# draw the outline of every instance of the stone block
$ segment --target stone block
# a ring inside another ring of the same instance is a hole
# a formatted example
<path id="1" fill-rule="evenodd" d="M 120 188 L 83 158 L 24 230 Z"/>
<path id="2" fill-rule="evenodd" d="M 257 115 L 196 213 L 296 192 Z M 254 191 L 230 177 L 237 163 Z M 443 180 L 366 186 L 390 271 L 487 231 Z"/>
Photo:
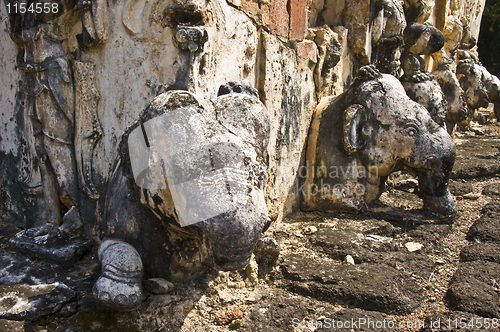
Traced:
<path id="1" fill-rule="evenodd" d="M 457 151 L 455 165 L 451 174 L 450 178 L 471 178 L 494 175 L 500 172 L 500 165 L 499 161 L 500 157 L 498 150 L 500 147 L 500 142 L 492 139 L 469 137 L 467 141 L 462 143 Z"/>
<path id="2" fill-rule="evenodd" d="M 297 53 L 299 57 L 305 60 L 309 59 L 310 60 L 315 63 L 317 62 L 317 48 L 316 44 L 312 41 L 308 40 L 305 40 L 297 44 Z"/>
<path id="3" fill-rule="evenodd" d="M 270 31 L 281 36 L 286 37 L 288 36 L 290 21 L 289 14 L 287 8 L 287 0 L 276 0 L 272 1 L 270 11 L 270 26 L 269 24 Z"/>
<path id="4" fill-rule="evenodd" d="M 307 257 L 302 257 L 294 255 L 290 255 L 285 258 L 281 267 L 285 278 L 291 280 L 285 287 L 291 291 L 334 303 L 341 303 L 353 305 L 359 308 L 369 310 L 376 310 L 381 312 L 395 314 L 411 313 L 420 305 L 423 299 L 423 294 L 422 290 L 415 280 L 405 273 L 383 264 L 339 265 L 335 266 L 314 261 Z"/>
<path id="5" fill-rule="evenodd" d="M 464 182 L 452 180 L 450 180 L 449 183 L 450 192 L 455 196 L 462 196 L 469 193 L 473 192 L 473 188 L 471 183 L 469 182 Z"/>
<path id="6" fill-rule="evenodd" d="M 289 39 L 303 39 L 305 34 L 306 28 L 306 22 L 307 20 L 306 15 L 307 9 L 306 11 L 307 1 L 305 0 L 290 0 L 289 12 L 290 16 L 290 22 Z"/>
<path id="7" fill-rule="evenodd" d="M 500 196 L 500 184 L 498 183 L 493 183 L 495 184 L 491 184 L 485 187 L 482 192 L 483 195 L 492 196 Z"/>
<path id="8" fill-rule="evenodd" d="M 27 319 L 28 320 L 36 320 L 43 316 L 52 314 L 56 312 L 66 303 L 73 299 L 75 295 L 74 291 L 62 283 L 55 283 L 51 284 L 35 285 L 19 284 L 8 286 L 0 286 L 0 318 L 19 320 Z"/>
<path id="9" fill-rule="evenodd" d="M 478 260 L 485 261 L 500 263 L 500 249 L 497 243 L 472 243 L 462 249 L 460 253 L 460 259 L 465 262 L 470 261 L 474 261 Z"/>
<path id="10" fill-rule="evenodd" d="M 469 230 L 467 234 L 467 238 L 469 241 L 488 242 L 500 242 L 500 233 L 497 231 L 500 227 L 500 207 L 498 201 L 493 201 L 485 206 L 482 210 L 482 217 L 475 221 Z"/>
<path id="11" fill-rule="evenodd" d="M 492 262 L 475 261 L 473 262 L 464 262 L 460 264 L 450 283 L 450 286 L 447 294 L 449 307 L 454 310 L 464 311 L 473 313 L 483 317 L 500 318 L 500 309 L 499 305 L 500 297 L 498 291 L 498 285 L 496 281 L 500 279 L 500 264 Z"/>

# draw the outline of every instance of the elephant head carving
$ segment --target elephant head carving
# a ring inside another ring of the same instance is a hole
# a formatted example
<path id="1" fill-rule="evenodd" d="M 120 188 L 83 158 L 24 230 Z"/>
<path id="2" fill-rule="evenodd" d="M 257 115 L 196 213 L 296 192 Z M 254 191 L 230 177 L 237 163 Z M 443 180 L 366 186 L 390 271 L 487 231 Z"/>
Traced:
<path id="1" fill-rule="evenodd" d="M 487 108 L 490 102 L 487 89 L 484 83 L 486 80 L 484 75 L 482 66 L 474 55 L 467 51 L 459 51 L 458 53 L 459 61 L 456 72 L 459 81 L 464 93 L 467 105 L 471 110 L 475 110 L 481 107 Z"/>
<path id="2" fill-rule="evenodd" d="M 456 205 L 447 188 L 447 183 L 455 158 L 455 146 L 447 131 L 433 120 L 426 108 L 409 98 L 400 82 L 391 75 L 377 73 L 373 66 L 363 67 L 361 73 L 346 93 L 321 103 L 315 112 L 306 157 L 306 165 L 299 171 L 299 175 L 304 178 L 304 182 L 299 188 L 303 197 L 303 208 L 307 210 L 340 211 L 357 212 L 368 202 L 378 198 L 382 191 L 387 176 L 392 172 L 402 168 L 414 169 L 419 181 L 419 196 L 424 200 L 424 207 L 439 213 L 448 215 L 456 213 Z"/>
<path id="3" fill-rule="evenodd" d="M 262 233 L 270 223 L 263 193 L 267 168 L 266 155 L 270 129 L 269 114 L 257 97 L 257 91 L 251 87 L 233 83 L 222 87 L 218 97 L 203 101 L 187 91 L 170 91 L 160 95 L 153 100 L 137 122 L 126 131 L 121 142 L 121 159 L 112 177 L 107 201 L 103 239 L 98 252 L 103 271 L 94 288 L 94 297 L 99 304 L 114 309 L 128 310 L 139 306 L 142 297 L 141 280 L 144 274 L 169 278 L 177 271 L 172 271 L 172 257 L 177 253 L 194 252 L 200 264 L 223 270 L 237 270 L 245 268 Z"/>

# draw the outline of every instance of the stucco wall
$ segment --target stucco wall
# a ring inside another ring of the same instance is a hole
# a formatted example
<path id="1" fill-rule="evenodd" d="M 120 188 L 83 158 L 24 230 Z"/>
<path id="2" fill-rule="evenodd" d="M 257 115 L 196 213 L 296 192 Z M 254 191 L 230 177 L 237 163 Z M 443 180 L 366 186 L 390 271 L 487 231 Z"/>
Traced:
<path id="1" fill-rule="evenodd" d="M 118 144 L 125 129 L 137 120 L 139 114 L 155 96 L 169 88 L 186 88 L 202 97 L 215 97 L 220 84 L 230 81 L 244 82 L 256 88 L 271 117 L 271 138 L 268 150 L 269 166 L 266 194 L 272 219 L 278 219 L 298 208 L 300 179 L 296 174 L 304 158 L 306 140 L 313 111 L 323 97 L 341 94 L 349 85 L 358 66 L 369 60 L 371 51 L 370 22 L 373 8 L 368 1 L 336 0 L 274 0 L 269 2 L 245 0 L 180 1 L 168 0 L 129 0 L 121 2 L 95 2 L 93 15 L 101 42 L 97 47 L 81 47 L 75 37 L 83 29 L 78 15 L 70 13 L 60 19 L 60 30 L 65 39 L 64 48 L 78 61 L 96 64 L 94 84 L 98 94 L 96 112 L 102 131 L 92 153 L 92 179 L 101 197 L 97 201 L 82 194 L 82 199 L 90 208 L 85 218 L 95 220 L 100 219 L 108 180 L 118 154 Z M 36 210 L 43 205 L 41 192 L 35 190 L 28 195 L 23 184 L 29 176 L 34 183 L 40 178 L 27 114 L 25 73 L 21 70 L 23 51 L 9 36 L 9 22 L 6 6 L 0 7 L 0 57 L 3 64 L 0 74 L 0 113 L 2 125 L 0 129 L 0 149 L 3 186 L 9 198 L 8 209 L 20 224 L 36 224 Z M 477 37 L 485 1 L 425 0 L 433 9 L 428 21 L 442 30 L 454 20 L 470 27 L 472 34 Z M 192 53 L 179 50 L 175 42 L 176 20 L 187 25 L 203 25 L 208 37 L 203 49 Z M 200 22 L 185 21 L 168 9 L 182 9 L 199 14 Z M 338 58 L 333 67 L 325 66 L 325 58 L 335 54 Z"/>

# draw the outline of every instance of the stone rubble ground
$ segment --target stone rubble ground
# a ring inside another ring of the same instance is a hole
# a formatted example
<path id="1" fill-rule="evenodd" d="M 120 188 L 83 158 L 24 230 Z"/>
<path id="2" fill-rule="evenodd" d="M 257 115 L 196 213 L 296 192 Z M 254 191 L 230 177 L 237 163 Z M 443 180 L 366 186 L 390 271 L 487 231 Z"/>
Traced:
<path id="1" fill-rule="evenodd" d="M 191 280 L 171 283 L 156 279 L 147 282 L 147 297 L 140 309 L 130 312 L 111 312 L 96 307 L 91 295 L 92 286 L 98 276 L 99 268 L 94 252 L 87 254 L 81 262 L 61 270 L 56 264 L 38 261 L 10 251 L 6 241 L 18 230 L 3 221 L 1 230 L 0 287 L 0 331 L 11 331 L 222 331 L 329 331 L 317 327 L 333 319 L 344 321 L 363 319 L 376 321 L 396 322 L 395 328 L 363 329 L 367 331 L 495 331 L 499 328 L 479 329 L 479 324 L 487 318 L 500 318 L 500 124 L 493 123 L 486 126 L 491 133 L 480 136 L 466 130 L 456 133 L 458 155 L 450 186 L 460 213 L 455 220 L 426 215 L 422 210 L 421 200 L 414 194 L 415 182 L 403 173 L 390 177 L 387 192 L 364 213 L 359 215 L 308 213 L 299 212 L 272 226 L 266 233 L 278 241 L 281 251 L 277 265 L 264 275 L 267 266 L 252 263 L 247 270 L 240 272 L 224 272 L 210 271 Z M 34 305 L 15 290 L 19 283 L 47 284 L 58 282 L 64 294 L 38 294 L 38 301 Z M 13 300 L 32 306 L 17 316 L 8 315 Z M 460 318 L 469 325 L 462 329 L 448 329 L 445 323 L 460 324 Z M 440 321 L 441 329 L 431 329 L 430 323 Z"/>

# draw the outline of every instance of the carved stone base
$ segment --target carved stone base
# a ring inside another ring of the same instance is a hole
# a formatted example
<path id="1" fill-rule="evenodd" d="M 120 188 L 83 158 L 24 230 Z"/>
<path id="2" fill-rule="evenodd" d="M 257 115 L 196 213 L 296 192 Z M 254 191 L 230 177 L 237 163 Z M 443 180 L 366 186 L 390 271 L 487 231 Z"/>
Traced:
<path id="1" fill-rule="evenodd" d="M 37 243 L 37 238 L 22 232 L 9 240 L 10 246 L 17 251 L 32 257 L 36 257 L 40 259 L 46 260 L 63 265 L 68 265 L 72 264 L 81 258 L 84 254 L 90 250 L 91 246 L 91 241 L 83 237 L 74 238 L 69 240 L 62 240 L 49 243 Z"/>

